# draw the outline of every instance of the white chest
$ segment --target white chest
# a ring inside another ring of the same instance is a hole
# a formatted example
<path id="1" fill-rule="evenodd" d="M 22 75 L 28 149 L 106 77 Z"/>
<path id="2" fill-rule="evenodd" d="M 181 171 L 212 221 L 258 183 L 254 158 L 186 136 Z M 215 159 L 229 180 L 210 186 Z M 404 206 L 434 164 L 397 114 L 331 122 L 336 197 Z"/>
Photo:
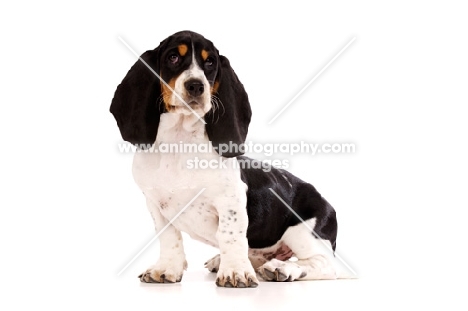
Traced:
<path id="1" fill-rule="evenodd" d="M 212 148 L 204 128 L 204 124 L 193 116 L 188 116 L 167 113 L 162 114 L 158 133 L 153 150 L 139 152 L 135 154 L 133 165 L 133 175 L 137 184 L 144 192 L 157 189 L 173 192 L 185 189 L 198 189 L 202 187 L 215 187 L 224 180 L 231 182 L 240 177 L 236 159 L 221 158 Z"/>
<path id="2" fill-rule="evenodd" d="M 148 199 L 152 201 L 164 218 L 171 220 L 185 207 L 184 212 L 172 223 L 180 230 L 186 232 L 195 238 L 213 245 L 216 241 L 214 237 L 218 223 L 218 217 L 215 206 L 219 204 L 229 204 L 234 198 L 234 193 L 239 193 L 238 188 L 246 189 L 240 178 L 240 172 L 235 158 L 228 159 L 220 157 L 214 150 L 210 150 L 211 146 L 202 122 L 189 116 L 174 114 L 162 114 L 154 150 L 136 153 L 133 164 L 133 174 L 135 181 Z M 203 189 L 205 189 L 199 197 L 188 206 L 186 205 Z"/>

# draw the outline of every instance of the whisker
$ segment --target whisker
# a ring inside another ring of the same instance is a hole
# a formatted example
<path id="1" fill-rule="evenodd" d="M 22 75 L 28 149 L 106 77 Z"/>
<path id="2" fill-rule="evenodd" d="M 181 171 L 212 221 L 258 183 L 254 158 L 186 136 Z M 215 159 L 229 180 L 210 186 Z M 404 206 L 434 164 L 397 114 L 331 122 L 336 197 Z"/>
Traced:
<path id="1" fill-rule="evenodd" d="M 158 96 L 157 102 L 158 108 L 160 113 L 163 113 L 164 112 L 164 108 L 165 104 L 164 103 L 164 99 L 163 94 L 162 94 Z"/>
<path id="2" fill-rule="evenodd" d="M 215 95 L 212 95 L 211 99 L 212 105 L 212 110 L 213 114 L 212 115 L 212 119 L 213 123 L 217 123 L 218 122 L 221 115 L 219 110 L 220 106 L 224 109 L 223 110 L 222 114 L 224 114 L 225 113 L 225 109 L 224 105 L 219 97 Z M 215 119 L 215 113 L 217 116 L 216 122 Z"/>
<path id="3" fill-rule="evenodd" d="M 216 99 L 219 106 L 220 104 L 223 109 L 223 111 L 222 115 L 223 113 L 223 116 L 226 111 L 224 105 L 221 100 L 218 96 L 214 95 L 214 96 Z"/>

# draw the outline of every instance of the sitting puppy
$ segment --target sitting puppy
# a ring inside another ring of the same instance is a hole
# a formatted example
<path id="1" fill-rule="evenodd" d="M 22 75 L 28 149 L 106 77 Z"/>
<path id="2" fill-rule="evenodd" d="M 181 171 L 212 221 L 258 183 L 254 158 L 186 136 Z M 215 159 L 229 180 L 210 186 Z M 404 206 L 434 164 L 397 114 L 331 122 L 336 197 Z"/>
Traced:
<path id="1" fill-rule="evenodd" d="M 172 283 L 181 281 L 183 273 L 187 266 L 183 246 L 181 230 L 195 239 L 219 248 L 220 254 L 208 261 L 206 267 L 217 274 L 216 285 L 223 287 L 256 287 L 259 283 L 256 272 L 266 281 L 287 281 L 337 278 L 331 259 L 336 246 L 337 226 L 335 211 L 313 186 L 285 171 L 272 167 L 268 170 L 258 168 L 258 162 L 242 156 L 237 148 L 224 152 L 222 146 L 244 144 L 251 117 L 251 110 L 247 95 L 226 57 L 220 55 L 213 43 L 197 33 L 183 30 L 167 38 L 154 50 L 146 51 L 130 70 L 117 88 L 110 109 L 116 120 L 123 139 L 138 146 L 151 145 L 155 148 L 164 144 L 209 144 L 214 148 L 206 152 L 139 152 L 134 155 L 133 174 L 136 182 L 145 195 L 148 207 L 160 236 L 160 257 L 156 264 L 139 276 L 142 282 Z M 197 160 L 220 161 L 220 167 L 211 169 L 189 168 L 187 162 L 196 158 Z M 293 255 L 297 261 L 289 260 Z"/>

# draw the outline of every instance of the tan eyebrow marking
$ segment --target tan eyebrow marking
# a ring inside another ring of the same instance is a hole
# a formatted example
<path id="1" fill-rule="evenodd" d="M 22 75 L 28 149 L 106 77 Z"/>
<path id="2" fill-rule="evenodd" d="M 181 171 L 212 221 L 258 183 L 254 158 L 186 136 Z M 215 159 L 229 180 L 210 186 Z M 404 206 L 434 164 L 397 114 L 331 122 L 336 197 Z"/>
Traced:
<path id="1" fill-rule="evenodd" d="M 185 56 L 186 52 L 187 54 L 188 49 L 187 45 L 183 44 L 182 44 L 178 46 L 178 51 L 181 56 Z"/>
<path id="2" fill-rule="evenodd" d="M 209 54 L 206 50 L 203 49 L 201 52 L 202 59 L 204 60 L 204 61 L 208 58 Z"/>

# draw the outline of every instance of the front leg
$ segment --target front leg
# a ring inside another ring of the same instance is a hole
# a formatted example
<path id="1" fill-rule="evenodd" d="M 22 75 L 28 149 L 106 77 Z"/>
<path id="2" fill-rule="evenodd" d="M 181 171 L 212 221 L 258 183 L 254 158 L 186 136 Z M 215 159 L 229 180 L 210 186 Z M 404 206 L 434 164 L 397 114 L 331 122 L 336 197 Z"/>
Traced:
<path id="1" fill-rule="evenodd" d="M 246 193 L 242 183 L 237 189 L 231 189 L 220 199 L 215 203 L 219 218 L 219 223 L 216 236 L 220 251 L 220 263 L 216 283 L 219 287 L 237 287 L 241 288 L 248 287 L 257 287 L 259 283 L 254 270 L 248 257 L 248 244 L 247 237 L 248 217 L 246 207 Z"/>
<path id="2" fill-rule="evenodd" d="M 169 225 L 164 231 L 160 232 L 159 238 L 160 242 L 160 257 L 156 264 L 152 266 L 139 276 L 141 282 L 150 283 L 171 283 L 180 282 L 182 278 L 184 270 L 187 268 L 187 263 L 185 257 L 181 232 L 171 225 Z M 157 231 L 163 229 L 168 224 L 168 220 L 162 216 L 158 205 L 154 204 L 151 200 L 147 198 L 147 206 L 153 218 L 155 225 Z"/>

